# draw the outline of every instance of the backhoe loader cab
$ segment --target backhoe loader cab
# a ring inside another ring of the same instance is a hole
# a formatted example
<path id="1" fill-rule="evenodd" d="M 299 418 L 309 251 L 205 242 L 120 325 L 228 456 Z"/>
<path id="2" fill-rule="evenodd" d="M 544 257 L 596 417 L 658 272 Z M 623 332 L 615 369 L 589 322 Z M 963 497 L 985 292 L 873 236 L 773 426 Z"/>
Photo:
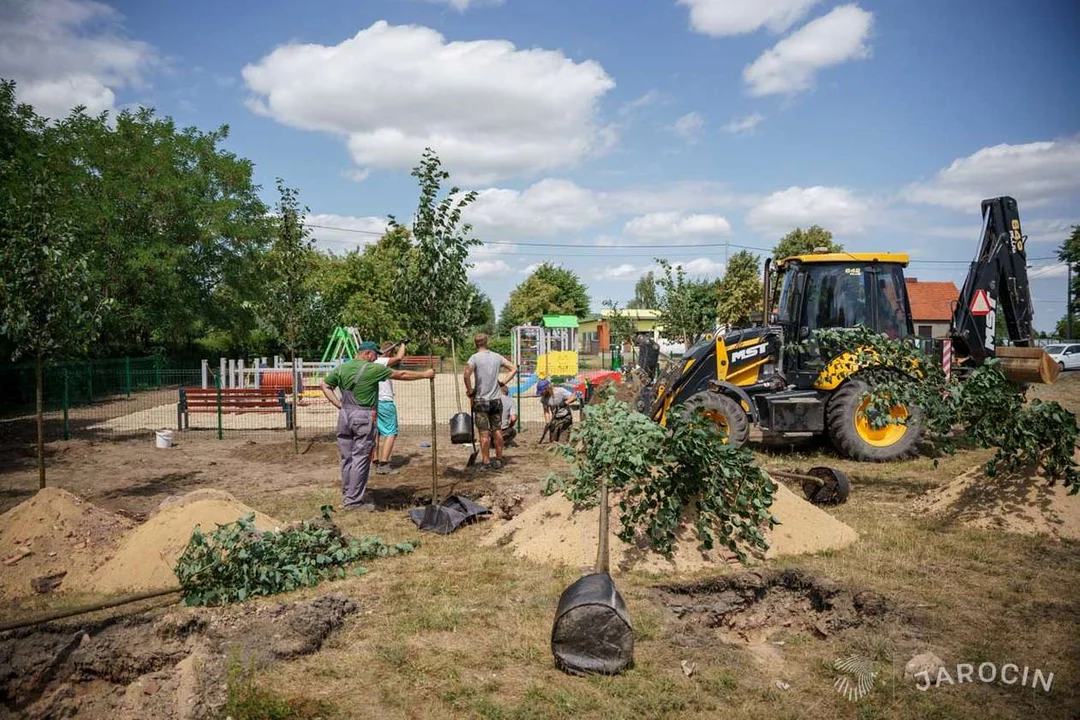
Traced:
<path id="1" fill-rule="evenodd" d="M 922 423 L 920 410 L 899 405 L 889 410 L 894 421 L 877 428 L 869 414 L 868 387 L 850 355 L 822 357 L 812 341 L 817 329 L 867 327 L 895 339 L 913 335 L 913 323 L 904 277 L 908 256 L 902 253 L 815 253 L 785 258 L 776 263 L 778 296 L 771 290 L 770 260 L 765 262 L 762 326 L 710 337 L 688 349 L 680 364 L 643 388 L 637 406 L 662 424 L 675 406 L 687 413 L 700 410 L 726 431 L 728 442 L 739 445 L 746 442 L 751 424 L 772 435 L 826 434 L 842 454 L 855 460 L 886 461 L 908 454 L 917 443 Z M 950 334 L 958 352 L 954 365 L 961 373 L 990 357 L 999 357 L 1008 376 L 1016 382 L 1054 382 L 1058 369 L 1039 348 L 1030 347 L 1031 304 L 1028 292 L 1025 250 L 1014 199 L 997 198 L 983 202 L 983 237 L 957 305 Z M 992 329 L 993 310 L 1000 296 L 1013 347 L 995 347 Z"/>

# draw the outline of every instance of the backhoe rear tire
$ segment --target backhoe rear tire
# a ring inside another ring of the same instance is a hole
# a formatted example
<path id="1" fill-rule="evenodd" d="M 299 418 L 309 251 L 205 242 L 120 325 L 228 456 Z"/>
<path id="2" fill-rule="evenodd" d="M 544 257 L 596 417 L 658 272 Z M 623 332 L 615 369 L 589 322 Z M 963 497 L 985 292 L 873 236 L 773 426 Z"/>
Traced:
<path id="1" fill-rule="evenodd" d="M 700 410 L 727 433 L 727 443 L 737 447 L 744 445 L 748 439 L 750 422 L 747 414 L 738 402 L 727 396 L 710 391 L 702 391 L 688 398 L 683 405 L 684 411 L 687 415 Z"/>
<path id="2" fill-rule="evenodd" d="M 915 450 L 922 428 L 922 412 L 917 408 L 903 408 L 907 413 L 907 424 L 890 424 L 879 430 L 870 428 L 865 420 L 860 421 L 860 408 L 866 402 L 863 397 L 870 387 L 861 380 L 851 380 L 835 391 L 830 399 L 826 410 L 829 435 L 834 447 L 844 456 L 857 461 L 886 462 L 903 458 Z"/>

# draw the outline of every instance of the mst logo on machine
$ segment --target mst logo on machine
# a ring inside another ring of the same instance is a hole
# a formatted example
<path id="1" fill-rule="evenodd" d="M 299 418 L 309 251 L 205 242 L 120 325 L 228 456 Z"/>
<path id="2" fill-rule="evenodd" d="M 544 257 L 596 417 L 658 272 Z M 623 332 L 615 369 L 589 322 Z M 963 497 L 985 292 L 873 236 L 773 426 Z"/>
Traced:
<path id="1" fill-rule="evenodd" d="M 739 350 L 733 352 L 730 357 L 730 362 L 734 364 L 761 355 L 767 354 L 768 342 L 762 342 L 762 343 L 746 348 Z"/>

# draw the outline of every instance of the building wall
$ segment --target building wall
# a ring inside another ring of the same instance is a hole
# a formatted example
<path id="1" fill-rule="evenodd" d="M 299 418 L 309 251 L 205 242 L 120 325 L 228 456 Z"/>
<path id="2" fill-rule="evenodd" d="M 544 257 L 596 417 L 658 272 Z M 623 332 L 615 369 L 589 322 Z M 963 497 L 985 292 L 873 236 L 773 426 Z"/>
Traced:
<path id="1" fill-rule="evenodd" d="M 949 321 L 936 321 L 914 320 L 913 325 L 917 336 L 937 338 L 947 338 L 948 336 L 950 325 Z M 926 336 L 926 328 L 929 328 L 931 335 Z"/>

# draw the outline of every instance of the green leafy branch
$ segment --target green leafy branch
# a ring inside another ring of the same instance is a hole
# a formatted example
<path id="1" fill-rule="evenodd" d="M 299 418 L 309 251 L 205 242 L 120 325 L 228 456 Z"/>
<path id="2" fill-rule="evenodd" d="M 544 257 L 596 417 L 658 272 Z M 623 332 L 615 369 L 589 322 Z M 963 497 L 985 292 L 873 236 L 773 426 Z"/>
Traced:
<path id="1" fill-rule="evenodd" d="M 359 561 L 411 552 L 420 544 L 406 541 L 389 546 L 378 537 L 346 538 L 330 521 L 330 506 L 322 506 L 323 522 L 304 521 L 299 526 L 277 531 L 261 532 L 255 528 L 253 512 L 235 522 L 219 526 L 208 534 L 196 527 L 184 552 L 173 568 L 183 591 L 185 605 L 222 605 L 261 595 L 270 595 L 316 584 L 325 579 L 345 577 L 345 565 Z M 367 572 L 365 568 L 357 567 L 352 572 L 358 576 Z"/>
<path id="2" fill-rule="evenodd" d="M 684 521 L 692 520 L 702 551 L 723 545 L 745 562 L 747 549 L 767 550 L 763 530 L 779 522 L 769 511 L 777 486 L 762 469 L 754 465 L 751 451 L 726 445 L 724 436 L 714 423 L 698 414 L 686 418 L 678 409 L 669 413 L 666 429 L 615 398 L 612 387 L 601 388 L 601 403 L 586 407 L 585 420 L 572 430 L 569 444 L 555 448 L 571 464 L 568 472 L 550 474 L 545 484 L 545 494 L 560 491 L 580 508 L 597 507 L 602 476 L 613 492 L 620 494 L 621 528 L 617 536 L 625 542 L 632 543 L 639 529 L 654 550 L 669 558 L 673 554 L 677 530 Z"/>

